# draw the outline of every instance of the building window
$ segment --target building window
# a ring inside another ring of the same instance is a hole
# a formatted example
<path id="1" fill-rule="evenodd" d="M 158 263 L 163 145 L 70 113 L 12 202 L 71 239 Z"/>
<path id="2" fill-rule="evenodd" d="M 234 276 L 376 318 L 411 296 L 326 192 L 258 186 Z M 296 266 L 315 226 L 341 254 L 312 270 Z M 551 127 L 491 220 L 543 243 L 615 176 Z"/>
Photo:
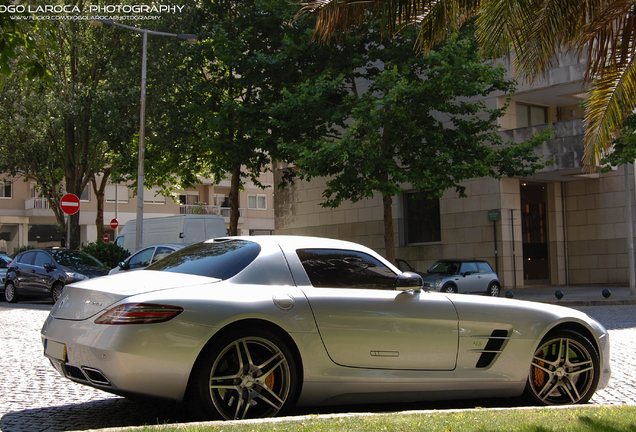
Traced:
<path id="1" fill-rule="evenodd" d="M 160 188 L 155 187 L 151 189 L 146 189 L 144 193 L 144 204 L 165 204 L 165 196 L 160 194 Z"/>
<path id="2" fill-rule="evenodd" d="M 229 206 L 229 198 L 227 195 L 223 194 L 215 194 L 214 197 L 214 205 L 217 206 L 224 208 L 228 208 Z"/>
<path id="3" fill-rule="evenodd" d="M 82 191 L 79 198 L 81 202 L 82 201 L 90 201 L 90 190 L 91 188 L 90 183 L 86 185 Z"/>
<path id="4" fill-rule="evenodd" d="M 406 226 L 407 240 L 408 244 L 437 242 L 441 241 L 440 212 L 439 198 L 430 195 L 425 192 L 420 193 L 407 193 L 404 200 L 405 206 Z"/>
<path id="5" fill-rule="evenodd" d="M 124 185 L 114 184 L 108 184 L 105 189 L 105 201 L 109 203 L 113 203 L 117 200 L 118 203 L 128 203 L 129 199 L 129 191 L 128 187 Z"/>
<path id="6" fill-rule="evenodd" d="M 248 195 L 248 209 L 265 209 L 267 208 L 266 203 L 266 195 L 262 194 L 257 194 L 259 195 Z"/>
<path id="7" fill-rule="evenodd" d="M 0 198 L 12 198 L 12 181 L 0 180 Z"/>
<path id="8" fill-rule="evenodd" d="M 547 124 L 547 109 L 546 107 L 531 105 L 516 103 L 517 119 L 517 127 L 519 128 L 538 125 L 543 124 Z"/>
<path id="9" fill-rule="evenodd" d="M 179 201 L 181 205 L 194 205 L 199 203 L 199 192 L 197 191 L 181 191 L 179 194 Z"/>

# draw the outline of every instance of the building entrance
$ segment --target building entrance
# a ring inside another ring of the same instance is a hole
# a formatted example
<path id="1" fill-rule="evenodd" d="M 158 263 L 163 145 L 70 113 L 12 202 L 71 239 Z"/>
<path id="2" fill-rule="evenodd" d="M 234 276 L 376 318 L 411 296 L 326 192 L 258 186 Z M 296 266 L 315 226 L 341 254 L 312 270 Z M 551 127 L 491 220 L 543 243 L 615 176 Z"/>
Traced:
<path id="1" fill-rule="evenodd" d="M 546 206 L 547 198 L 546 184 L 542 183 L 529 183 L 523 182 L 520 189 L 521 193 L 522 236 L 523 252 L 523 268 L 525 284 L 531 285 L 544 284 L 549 284 L 550 280 L 549 268 L 548 243 L 547 216 Z"/>

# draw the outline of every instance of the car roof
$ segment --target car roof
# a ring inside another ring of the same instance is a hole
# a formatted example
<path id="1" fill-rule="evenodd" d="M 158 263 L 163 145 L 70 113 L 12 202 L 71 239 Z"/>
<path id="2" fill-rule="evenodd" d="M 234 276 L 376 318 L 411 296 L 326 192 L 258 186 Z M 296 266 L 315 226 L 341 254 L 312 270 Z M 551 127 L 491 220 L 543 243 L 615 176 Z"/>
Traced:
<path id="1" fill-rule="evenodd" d="M 366 246 L 343 240 L 319 237 L 286 235 L 264 235 L 262 236 L 243 236 L 223 237 L 207 240 L 207 242 L 216 241 L 242 240 L 249 241 L 263 245 L 277 244 L 284 249 L 301 249 L 310 248 L 315 249 L 336 247 L 345 249 L 361 251 L 369 251 L 376 253 Z"/>

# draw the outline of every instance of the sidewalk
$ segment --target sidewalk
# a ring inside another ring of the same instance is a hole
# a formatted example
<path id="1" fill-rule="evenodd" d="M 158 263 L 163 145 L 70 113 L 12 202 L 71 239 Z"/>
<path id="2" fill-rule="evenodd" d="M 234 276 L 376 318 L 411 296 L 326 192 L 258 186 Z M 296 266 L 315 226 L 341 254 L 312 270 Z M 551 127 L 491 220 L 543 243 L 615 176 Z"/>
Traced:
<path id="1" fill-rule="evenodd" d="M 527 287 L 515 289 L 503 288 L 499 297 L 506 297 L 507 292 L 513 292 L 513 299 L 516 299 L 555 304 L 566 306 L 591 306 L 614 305 L 636 305 L 636 295 L 631 295 L 629 286 L 610 286 L 580 285 L 578 286 L 549 286 Z M 560 300 L 556 298 L 555 293 L 562 290 L 563 296 Z M 607 289 L 611 294 L 607 299 L 603 295 L 603 291 Z"/>

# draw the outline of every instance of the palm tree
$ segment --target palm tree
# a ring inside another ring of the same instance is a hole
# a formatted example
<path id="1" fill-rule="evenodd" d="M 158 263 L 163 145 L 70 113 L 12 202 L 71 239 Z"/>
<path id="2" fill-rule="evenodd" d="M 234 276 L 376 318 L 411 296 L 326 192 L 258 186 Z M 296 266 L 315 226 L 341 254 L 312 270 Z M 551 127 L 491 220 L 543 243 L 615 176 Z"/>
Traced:
<path id="1" fill-rule="evenodd" d="M 479 38 L 485 58 L 497 58 L 504 55 L 511 56 L 519 78 L 532 80 L 540 76 L 557 58 L 560 53 L 566 51 L 587 57 L 588 66 L 586 80 L 590 87 L 589 97 L 586 103 L 584 121 L 586 126 L 584 162 L 589 170 L 594 170 L 620 131 L 624 121 L 636 108 L 636 66 L 634 57 L 636 46 L 636 0 L 306 0 L 299 14 L 311 13 L 317 15 L 316 38 L 325 41 L 351 31 L 362 30 L 370 19 L 381 18 L 387 35 L 399 31 L 403 25 L 416 25 L 420 27 L 418 48 L 424 52 L 448 36 L 451 31 L 467 21 L 476 17 Z"/>

